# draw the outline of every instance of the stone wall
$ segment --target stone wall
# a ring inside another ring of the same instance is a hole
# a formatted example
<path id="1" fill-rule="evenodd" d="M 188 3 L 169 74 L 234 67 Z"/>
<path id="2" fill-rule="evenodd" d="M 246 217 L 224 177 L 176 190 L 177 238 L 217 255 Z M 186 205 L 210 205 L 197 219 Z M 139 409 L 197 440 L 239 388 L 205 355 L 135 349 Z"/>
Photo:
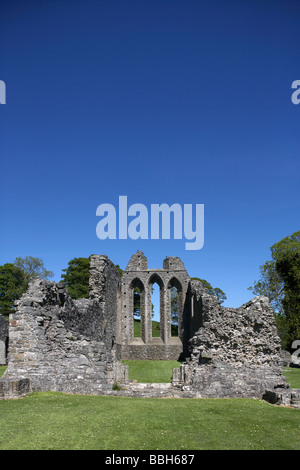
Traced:
<path id="1" fill-rule="evenodd" d="M 8 322 L 0 313 L 0 365 L 5 365 L 6 363 L 7 350 L 8 340 Z"/>
<path id="2" fill-rule="evenodd" d="M 98 319 L 100 327 L 105 345 L 108 350 L 112 350 L 116 355 L 116 357 L 119 356 L 119 350 L 117 346 L 118 316 L 120 311 L 121 291 L 121 279 L 117 267 L 110 261 L 106 255 L 91 255 L 90 260 L 89 299 L 89 301 L 95 301 L 99 307 L 98 310 Z"/>
<path id="3" fill-rule="evenodd" d="M 102 306 L 97 299 L 81 299 L 74 302 L 62 285 L 49 281 L 35 280 L 30 285 L 28 290 L 16 304 L 17 308 L 15 313 L 10 316 L 9 329 L 9 348 L 8 367 L 1 381 L 2 394 L 9 399 L 13 394 L 11 384 L 25 383 L 30 380 L 30 391 L 58 391 L 70 393 L 78 393 L 95 394 L 102 393 L 106 388 L 111 389 L 113 382 L 124 383 L 128 380 L 128 368 L 116 361 L 114 348 L 110 336 L 108 340 L 102 308 L 105 304 L 105 289 L 103 288 Z M 21 385 L 14 385 L 16 393 Z"/>
<path id="4" fill-rule="evenodd" d="M 190 358 L 179 370 L 174 370 L 173 383 L 197 391 L 202 397 L 229 397 L 233 396 L 254 397 L 262 397 L 266 389 L 272 389 L 286 386 L 285 381 L 281 374 L 282 370 L 281 346 L 276 327 L 274 314 L 267 298 L 259 296 L 237 309 L 222 307 L 217 298 L 207 294 L 199 281 L 192 281 L 192 296 L 198 319 L 199 328 L 189 342 Z"/>
<path id="5" fill-rule="evenodd" d="M 172 386 L 163 391 L 164 396 L 223 397 L 269 397 L 273 400 L 298 403 L 299 393 L 291 394 L 282 375 L 282 363 L 280 343 L 275 322 L 274 314 L 267 298 L 258 296 L 237 309 L 223 307 L 216 297 L 209 295 L 200 282 L 190 278 L 181 260 L 175 257 L 166 258 L 161 269 L 149 269 L 147 259 L 142 252 L 137 252 L 130 260 L 121 279 L 117 267 L 104 255 L 92 255 L 90 263 L 90 298 L 73 300 L 61 283 L 39 280 L 32 281 L 28 290 L 16 304 L 16 312 L 10 316 L 8 368 L 0 382 L 0 398 L 11 398 L 24 395 L 30 391 L 58 391 L 72 393 L 99 394 L 111 394 L 114 382 L 128 387 L 127 395 L 138 393 L 129 386 L 128 369 L 119 359 L 171 359 L 186 358 L 179 369 L 174 369 Z M 152 310 L 151 305 L 152 286 L 155 281 L 160 285 L 160 337 L 156 338 L 151 335 Z M 142 335 L 137 339 L 133 333 L 133 288 L 140 287 Z M 178 337 L 171 336 L 171 304 L 170 289 L 174 286 L 178 289 L 179 303 Z M 5 324 L 0 318 L 0 339 L 5 336 Z"/>

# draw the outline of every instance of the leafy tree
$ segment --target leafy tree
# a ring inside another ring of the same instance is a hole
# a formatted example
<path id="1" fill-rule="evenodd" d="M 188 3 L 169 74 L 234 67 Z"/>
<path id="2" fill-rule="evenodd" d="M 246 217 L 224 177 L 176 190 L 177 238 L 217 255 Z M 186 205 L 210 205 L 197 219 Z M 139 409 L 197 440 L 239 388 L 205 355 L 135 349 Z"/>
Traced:
<path id="1" fill-rule="evenodd" d="M 283 312 L 282 300 L 284 295 L 284 284 L 279 275 L 276 269 L 276 264 L 274 260 L 267 262 L 259 267 L 259 269 L 261 276 L 259 280 L 254 282 L 253 286 L 251 286 L 247 289 L 252 291 L 254 295 L 262 295 L 268 297 L 273 308 L 276 313 L 280 314 L 284 313 Z"/>
<path id="2" fill-rule="evenodd" d="M 73 299 L 84 298 L 89 298 L 89 288 L 90 266 L 90 257 L 87 258 L 81 257 L 79 258 L 74 258 L 70 260 L 66 269 L 62 269 L 63 273 L 60 280 L 64 283 Z M 123 272 L 119 265 L 116 265 L 120 276 L 122 276 Z"/>
<path id="3" fill-rule="evenodd" d="M 16 258 L 13 264 L 22 270 L 24 273 L 27 283 L 34 278 L 46 279 L 54 277 L 54 273 L 52 271 L 48 271 L 45 267 L 42 259 L 29 256 L 24 257 L 26 258 L 18 257 Z"/>
<path id="4" fill-rule="evenodd" d="M 61 277 L 62 282 L 64 283 L 73 299 L 84 298 L 88 298 L 89 294 L 89 280 L 90 258 L 85 258 L 82 257 L 78 258 L 74 258 L 68 262 L 68 268 L 61 270 L 65 273 Z"/>
<path id="5" fill-rule="evenodd" d="M 46 270 L 43 261 L 39 258 L 35 258 L 27 255 L 25 258 L 17 257 L 13 263 L 7 263 L 0 267 L 0 313 L 6 316 L 14 312 L 14 301 L 20 298 L 23 293 L 27 290 L 29 282 L 34 278 L 39 278 L 46 279 L 54 276 L 53 272 Z"/>
<path id="6" fill-rule="evenodd" d="M 178 317 L 179 303 L 179 299 L 178 292 L 177 288 L 173 286 L 170 290 L 171 302 L 171 324 L 174 325 L 178 325 Z"/>
<path id="7" fill-rule="evenodd" d="M 135 319 L 140 319 L 141 313 L 140 307 L 141 297 L 141 291 L 139 287 L 135 287 L 133 292 L 134 296 L 134 306 L 133 311 Z M 152 302 L 152 318 L 154 315 L 154 306 Z M 152 288 L 152 294 L 153 292 L 153 286 Z M 119 266 L 117 265 L 116 265 L 117 267 Z"/>
<path id="8" fill-rule="evenodd" d="M 201 281 L 202 284 L 205 289 L 207 290 L 208 294 L 213 295 L 217 297 L 222 304 L 227 298 L 226 294 L 219 288 L 218 287 L 214 288 L 212 286 L 209 282 L 203 279 L 197 278 L 198 277 L 194 277 L 191 279 Z"/>
<path id="9" fill-rule="evenodd" d="M 286 317 L 284 313 L 282 301 L 284 296 L 284 284 L 276 269 L 276 263 L 273 259 L 272 261 L 268 261 L 259 267 L 260 274 L 261 276 L 259 280 L 254 282 L 253 285 L 248 288 L 248 290 L 252 291 L 254 295 L 262 295 L 268 297 L 275 314 L 276 323 L 279 337 L 281 338 L 282 346 L 285 350 L 288 346 L 288 325 Z"/>
<path id="10" fill-rule="evenodd" d="M 14 312 L 14 301 L 20 298 L 22 294 L 27 290 L 28 284 L 26 277 L 22 269 L 16 266 L 12 263 L 7 263 L 0 267 L 0 313 L 5 316 L 8 316 L 9 314 Z"/>
<path id="11" fill-rule="evenodd" d="M 134 315 L 135 318 L 139 319 L 141 314 L 140 307 L 141 292 L 139 287 L 135 287 L 134 290 L 133 294 L 134 294 L 133 298 L 134 302 L 134 307 L 133 311 Z"/>
<path id="12" fill-rule="evenodd" d="M 260 267 L 261 277 L 259 281 L 255 281 L 254 286 L 249 288 L 256 295 L 265 295 L 269 297 L 271 305 L 273 306 L 277 323 L 278 333 L 282 341 L 282 347 L 289 350 L 293 341 L 300 338 L 300 230 L 291 235 L 284 238 L 270 248 L 272 260 L 267 262 Z"/>
<path id="13" fill-rule="evenodd" d="M 283 311 L 288 324 L 287 342 L 289 349 L 293 341 L 300 339 L 300 230 L 290 236 L 286 237 L 271 247 L 271 254 L 276 264 L 276 270 L 280 277 L 284 285 L 284 296 L 282 300 Z"/>
<path id="14" fill-rule="evenodd" d="M 178 290 L 177 288 L 173 286 L 170 290 L 171 302 L 171 335 L 174 336 L 178 336 L 178 323 L 179 303 L 179 297 Z"/>

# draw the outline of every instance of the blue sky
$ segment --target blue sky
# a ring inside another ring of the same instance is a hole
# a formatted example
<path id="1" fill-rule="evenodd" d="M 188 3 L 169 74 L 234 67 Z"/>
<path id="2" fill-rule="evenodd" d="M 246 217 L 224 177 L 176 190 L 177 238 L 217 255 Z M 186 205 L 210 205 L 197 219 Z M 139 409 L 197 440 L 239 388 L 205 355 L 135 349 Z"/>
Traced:
<path id="1" fill-rule="evenodd" d="M 165 256 L 180 256 L 190 275 L 207 279 L 211 284 L 224 290 L 228 298 L 225 305 L 237 307 L 253 296 L 247 289 L 259 275 L 259 266 L 270 258 L 270 246 L 299 229 L 300 145 L 300 107 L 291 102 L 291 83 L 300 78 L 299 19 L 300 1 L 254 0 L 250 1 L 152 0 L 2 1 L 0 9 L 0 79 L 5 81 L 7 89 L 6 105 L 0 105 L 0 171 L 1 220 L 0 235 L 0 264 L 13 261 L 16 257 L 29 255 L 42 258 L 47 268 L 53 270 L 57 281 L 71 258 L 106 253 L 112 261 L 124 268 L 133 253 L 141 249 L 149 259 L 149 267 L 161 267 Z M 205 204 L 205 244 L 200 251 L 185 251 L 185 240 L 99 240 L 96 236 L 96 207 L 104 202 L 117 205 L 119 195 L 128 195 L 128 204 L 141 203 L 149 207 L 154 203 Z"/>

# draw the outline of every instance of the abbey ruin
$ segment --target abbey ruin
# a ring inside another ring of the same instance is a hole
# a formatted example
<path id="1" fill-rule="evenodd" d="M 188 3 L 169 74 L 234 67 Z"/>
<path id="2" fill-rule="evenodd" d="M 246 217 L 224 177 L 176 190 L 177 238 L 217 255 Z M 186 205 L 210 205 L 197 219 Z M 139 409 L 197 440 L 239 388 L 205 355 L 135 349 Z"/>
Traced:
<path id="1" fill-rule="evenodd" d="M 84 394 L 139 396 L 202 397 L 235 397 L 266 398 L 275 403 L 288 404 L 299 403 L 300 391 L 290 390 L 282 374 L 281 348 L 272 309 L 266 297 L 256 297 L 239 308 L 224 308 L 217 298 L 207 293 L 201 282 L 190 278 L 181 260 L 176 257 L 166 257 L 160 269 L 149 269 L 147 259 L 142 252 L 137 252 L 131 258 L 122 276 L 106 255 L 93 255 L 90 259 L 89 299 L 72 300 L 63 284 L 38 279 L 33 281 L 26 292 L 16 303 L 16 311 L 9 318 L 8 368 L 0 380 L 0 398 L 16 398 L 34 391 L 53 391 Z M 125 359 L 173 359 L 182 361 L 179 369 L 173 369 L 172 384 L 134 384 L 128 377 L 128 366 L 121 363 Z M 151 295 L 154 282 L 160 287 L 160 337 L 152 337 L 152 312 Z M 171 301 L 171 291 L 174 287 L 178 292 L 178 331 L 176 335 L 172 334 Z M 134 334 L 134 292 L 138 287 L 141 332 L 138 338 Z M 118 383 L 118 391 L 113 385 Z"/>

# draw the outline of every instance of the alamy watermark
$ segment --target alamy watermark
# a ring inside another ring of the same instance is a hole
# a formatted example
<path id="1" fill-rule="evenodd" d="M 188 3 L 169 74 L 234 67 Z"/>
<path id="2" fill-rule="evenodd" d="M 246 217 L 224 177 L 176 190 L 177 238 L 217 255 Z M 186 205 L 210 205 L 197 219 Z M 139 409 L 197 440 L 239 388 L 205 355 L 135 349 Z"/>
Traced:
<path id="1" fill-rule="evenodd" d="M 294 349 L 296 349 L 297 350 L 293 352 L 291 356 L 292 360 L 292 363 L 299 365 L 300 363 L 300 357 L 298 357 L 300 354 L 300 340 L 295 340 L 292 344 L 291 348 Z M 295 348 L 299 347 L 298 348 L 298 349 Z"/>
<path id="2" fill-rule="evenodd" d="M 0 104 L 6 104 L 6 86 L 4 81 L 0 80 Z"/>
<path id="3" fill-rule="evenodd" d="M 188 240 L 185 244 L 185 250 L 200 250 L 204 244 L 204 204 L 188 204 L 183 204 L 183 209 L 180 204 L 175 203 L 170 206 L 166 203 L 160 204 L 150 204 L 150 215 L 148 209 L 144 204 L 137 203 L 133 204 L 128 207 L 127 196 L 119 196 L 118 211 L 113 205 L 108 203 L 100 204 L 97 208 L 96 213 L 101 219 L 97 224 L 96 231 L 97 237 L 102 240 L 109 239 L 130 239 L 134 240 L 141 239 L 171 239 L 172 234 L 174 240 L 184 239 Z"/>
<path id="4" fill-rule="evenodd" d="M 292 93 L 291 97 L 292 103 L 296 105 L 300 103 L 300 80 L 296 80 L 294 81 L 293 82 L 291 88 L 296 90 Z"/>

